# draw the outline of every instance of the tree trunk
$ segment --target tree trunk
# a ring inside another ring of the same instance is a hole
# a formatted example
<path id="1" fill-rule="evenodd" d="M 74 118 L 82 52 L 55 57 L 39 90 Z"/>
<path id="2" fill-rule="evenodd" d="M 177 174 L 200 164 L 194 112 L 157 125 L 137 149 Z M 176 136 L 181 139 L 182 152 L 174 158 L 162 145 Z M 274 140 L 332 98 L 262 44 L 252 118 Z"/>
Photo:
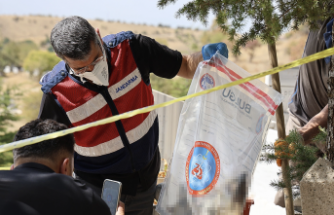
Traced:
<path id="1" fill-rule="evenodd" d="M 328 96 L 329 98 L 328 103 L 328 107 L 329 111 L 328 114 L 327 131 L 328 129 L 327 138 L 327 142 L 326 155 L 328 159 L 332 164 L 333 168 L 334 166 L 334 133 L 333 129 L 334 125 L 333 109 L 334 103 L 334 67 L 333 69 L 334 62 L 331 62 L 331 68 L 329 71 L 328 76 L 329 74 L 328 85 Z"/>
<path id="2" fill-rule="evenodd" d="M 287 159 L 283 159 L 282 162 L 282 169 L 283 179 L 286 186 L 284 190 L 284 196 L 286 212 L 286 215 L 294 215 L 293 199 L 292 195 L 291 182 L 289 178 L 288 170 L 289 168 L 289 164 Z M 282 102 L 281 105 L 277 108 L 276 113 L 276 123 L 278 135 L 279 138 L 285 139 L 286 136 L 285 131 L 283 109 Z M 276 43 L 275 42 L 272 44 L 268 44 L 269 57 L 270 57 L 272 67 L 274 68 L 278 66 L 276 47 Z M 279 92 L 281 92 L 281 88 L 279 76 L 279 73 L 277 73 L 272 75 L 272 85 L 275 90 Z"/>
<path id="3" fill-rule="evenodd" d="M 330 68 L 328 74 L 328 98 L 329 98 L 328 102 L 328 106 L 329 112 L 328 113 L 327 132 L 328 130 L 327 136 L 327 140 L 326 155 L 329 161 L 331 162 L 332 166 L 334 166 L 334 133 L 333 129 L 334 123 L 334 117 L 333 119 L 334 111 L 333 109 L 334 105 L 334 58 L 333 56 L 331 57 Z M 332 41 L 334 41 L 334 29 L 333 27 L 332 34 Z"/>

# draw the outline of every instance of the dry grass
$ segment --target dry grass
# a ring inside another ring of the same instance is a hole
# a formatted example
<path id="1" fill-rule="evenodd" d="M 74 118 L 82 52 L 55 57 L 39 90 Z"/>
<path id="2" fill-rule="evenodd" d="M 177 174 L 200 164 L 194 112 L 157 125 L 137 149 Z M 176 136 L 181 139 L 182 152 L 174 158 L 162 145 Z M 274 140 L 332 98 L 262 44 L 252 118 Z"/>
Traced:
<path id="1" fill-rule="evenodd" d="M 145 25 L 139 25 L 117 22 L 110 22 L 99 20 L 88 20 L 94 28 L 99 28 L 102 35 L 113 34 L 122 31 L 126 31 L 130 30 L 136 33 L 145 35 L 155 39 L 163 44 L 167 45 L 172 49 L 177 50 L 184 54 L 188 54 L 193 52 L 196 46 L 198 51 L 202 46 L 202 39 L 205 31 L 186 29 L 176 29 L 164 27 L 160 27 Z M 28 39 L 33 41 L 39 45 L 47 37 L 48 37 L 54 25 L 62 19 L 61 17 L 35 16 L 25 16 L 3 15 L 0 18 L 0 38 L 7 37 L 15 41 L 23 41 Z M 299 32 L 293 33 L 288 33 L 280 38 L 277 42 L 277 52 L 279 65 L 282 65 L 302 56 L 303 47 L 306 41 L 307 36 L 304 29 Z M 253 61 L 249 64 L 249 52 L 244 48 L 241 49 L 242 54 L 236 59 L 231 53 L 229 59 L 233 61 L 246 70 L 253 74 L 264 71 L 270 68 L 267 46 L 263 44 L 261 46 L 255 49 Z M 229 43 L 229 41 L 223 41 Z"/>
<path id="2" fill-rule="evenodd" d="M 20 120 L 10 123 L 12 124 L 8 127 L 8 131 L 16 131 L 20 127 L 31 120 L 37 118 L 39 110 L 39 104 L 37 108 L 35 103 L 40 104 L 42 96 L 41 87 L 36 79 L 31 79 L 28 72 L 24 72 L 15 74 L 11 73 L 7 74 L 7 77 L 3 78 L 4 87 L 14 87 L 18 89 L 18 93 L 21 94 L 15 101 L 16 106 L 17 104 L 17 108 L 23 112 L 19 116 Z"/>
<path id="3" fill-rule="evenodd" d="M 144 25 L 138 25 L 116 22 L 109 22 L 97 20 L 88 20 L 94 28 L 99 28 L 102 35 L 113 34 L 118 32 L 131 30 L 135 33 L 142 34 L 151 37 L 175 50 L 179 50 L 182 54 L 188 54 L 201 49 L 204 31 L 185 29 L 174 29 L 166 27 L 159 27 Z M 61 17 L 33 16 L 25 16 L 3 15 L 0 18 L 0 38 L 8 38 L 14 41 L 32 40 L 38 45 L 48 37 L 54 25 L 62 19 Z M 14 127 L 9 130 L 15 130 L 24 124 L 31 118 L 35 116 L 38 110 L 33 111 L 28 108 L 26 103 L 31 104 L 31 109 L 35 109 L 36 100 L 40 100 L 41 95 L 38 81 L 31 79 L 28 74 L 25 73 L 13 74 L 4 79 L 6 85 L 18 85 L 23 94 L 23 98 L 17 101 L 19 108 L 23 111 L 21 120 L 14 123 Z M 302 55 L 303 47 L 306 41 L 307 35 L 303 29 L 303 31 L 285 34 L 277 42 L 277 52 L 279 66 L 288 63 Z M 237 58 L 230 53 L 229 59 L 252 74 L 254 74 L 265 71 L 271 68 L 268 54 L 267 45 L 261 44 L 261 46 L 255 48 L 252 63 L 249 62 L 249 51 L 245 48 L 241 48 L 242 54 Z M 229 48 L 232 44 L 227 41 L 223 41 L 228 42 Z"/>
<path id="4" fill-rule="evenodd" d="M 184 53 L 190 53 L 191 51 L 190 45 L 195 42 L 200 41 L 203 31 L 197 31 L 189 29 L 174 29 L 166 27 L 160 27 L 145 25 L 138 25 L 126 23 L 114 22 L 109 22 L 98 20 L 88 20 L 94 28 L 99 28 L 102 35 L 103 36 L 110 34 L 114 34 L 123 31 L 133 31 L 134 33 L 141 34 L 154 38 L 159 38 L 160 40 L 167 41 L 169 48 L 176 49 Z M 16 41 L 23 41 L 28 39 L 33 41 L 39 45 L 47 36 L 49 37 L 51 31 L 55 24 L 63 19 L 59 17 L 37 16 L 24 16 L 4 15 L 0 15 L 0 38 L 8 37 L 10 39 Z"/>

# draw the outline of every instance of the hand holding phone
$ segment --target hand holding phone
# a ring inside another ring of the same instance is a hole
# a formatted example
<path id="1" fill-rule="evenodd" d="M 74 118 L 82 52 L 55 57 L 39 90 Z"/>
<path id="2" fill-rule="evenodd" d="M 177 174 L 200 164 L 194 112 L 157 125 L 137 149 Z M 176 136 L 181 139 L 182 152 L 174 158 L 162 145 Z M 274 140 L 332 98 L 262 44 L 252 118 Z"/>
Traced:
<path id="1" fill-rule="evenodd" d="M 119 201 L 118 209 L 116 215 L 125 215 L 125 204 L 123 202 Z"/>
<path id="2" fill-rule="evenodd" d="M 120 182 L 107 179 L 106 179 L 103 184 L 102 192 L 101 197 L 106 203 L 108 206 L 112 215 L 116 215 L 117 209 L 118 208 L 121 191 L 122 183 Z"/>

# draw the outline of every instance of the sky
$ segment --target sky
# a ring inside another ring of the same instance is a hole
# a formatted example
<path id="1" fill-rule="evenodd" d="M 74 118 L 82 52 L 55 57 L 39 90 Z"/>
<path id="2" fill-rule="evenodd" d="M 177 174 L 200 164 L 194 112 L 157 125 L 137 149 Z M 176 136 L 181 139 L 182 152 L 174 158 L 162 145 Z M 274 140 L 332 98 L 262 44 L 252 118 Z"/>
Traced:
<path id="1" fill-rule="evenodd" d="M 186 27 L 203 29 L 209 29 L 214 18 L 212 12 L 208 17 L 208 25 L 206 26 L 199 21 L 190 21 L 184 16 L 177 18 L 175 16 L 178 9 L 191 0 L 177 0 L 175 4 L 171 4 L 160 10 L 157 6 L 158 0 L 52 0 L 0 0 L 0 15 L 29 15 L 36 14 L 57 16 L 64 17 L 73 15 L 77 15 L 89 19 L 94 19 L 98 18 L 106 21 L 109 20 L 117 20 L 129 23 L 154 25 L 156 26 L 159 24 L 168 25 L 174 28 L 179 27 Z"/>

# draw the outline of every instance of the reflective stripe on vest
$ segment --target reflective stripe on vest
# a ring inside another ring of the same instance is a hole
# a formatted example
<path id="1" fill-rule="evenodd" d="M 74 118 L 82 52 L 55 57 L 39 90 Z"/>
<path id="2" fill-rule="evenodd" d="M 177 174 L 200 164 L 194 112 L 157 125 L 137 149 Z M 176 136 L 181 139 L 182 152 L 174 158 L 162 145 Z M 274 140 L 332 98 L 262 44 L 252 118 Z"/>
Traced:
<path id="1" fill-rule="evenodd" d="M 83 155 L 88 157 L 95 156 L 100 156 L 102 155 L 111 153 L 121 149 L 124 148 L 123 144 L 120 137 L 119 136 L 111 140 L 92 147 L 82 147 L 78 145 L 75 145 L 75 150 L 78 154 Z M 149 130 L 152 126 L 155 120 L 157 115 L 156 111 L 152 111 L 140 125 L 133 129 L 125 133 L 128 139 L 130 144 L 131 144 L 137 141 L 143 137 Z"/>
<path id="2" fill-rule="evenodd" d="M 78 107 L 70 111 L 66 112 L 67 115 L 71 122 L 74 123 L 78 122 L 90 116 L 99 110 L 107 104 L 107 103 L 101 94 L 99 94 L 94 97 L 85 103 Z M 108 90 L 111 97 L 114 100 L 124 95 L 131 90 L 137 86 L 141 81 L 141 76 L 138 69 L 136 68 L 133 72 L 128 75 L 123 79 L 117 83 L 109 87 Z"/>
<path id="3" fill-rule="evenodd" d="M 109 81 L 108 91 L 119 113 L 119 114 L 154 104 L 153 96 L 151 86 L 145 84 L 134 60 L 129 44 L 127 39 L 111 50 L 111 59 L 112 70 Z M 51 89 L 51 90 L 65 111 L 69 119 L 74 126 L 81 125 L 101 119 L 112 116 L 111 110 L 105 99 L 102 95 L 83 86 L 82 86 L 70 77 L 67 77 Z M 83 131 L 74 133 L 76 143 L 75 150 L 78 154 L 88 157 L 95 157 L 110 154 L 124 148 L 124 146 L 114 122 L 110 124 L 103 125 L 87 129 Z M 156 143 L 146 143 L 139 140 L 151 129 L 157 116 L 156 110 L 149 113 L 138 115 L 128 119 L 121 120 L 127 137 L 130 144 L 136 142 L 140 144 L 158 144 Z M 153 155 L 145 155 L 150 157 Z"/>

